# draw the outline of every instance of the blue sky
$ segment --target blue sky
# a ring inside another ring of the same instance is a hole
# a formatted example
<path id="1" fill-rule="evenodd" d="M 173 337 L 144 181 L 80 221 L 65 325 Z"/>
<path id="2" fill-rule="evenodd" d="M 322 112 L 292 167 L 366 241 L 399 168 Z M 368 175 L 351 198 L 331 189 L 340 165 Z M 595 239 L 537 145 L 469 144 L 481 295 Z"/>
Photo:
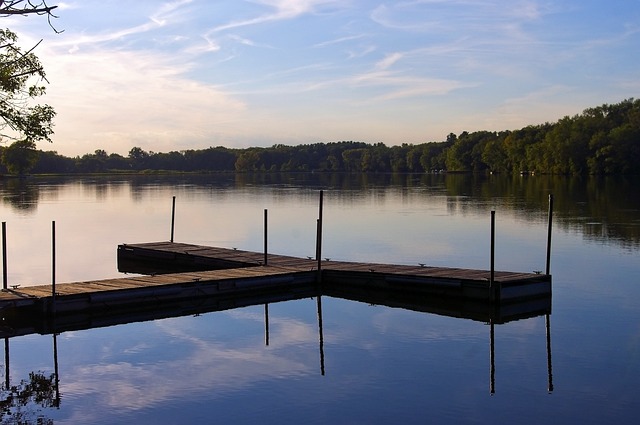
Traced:
<path id="1" fill-rule="evenodd" d="M 450 132 L 515 129 L 578 114 L 588 107 L 640 97 L 640 0 L 426 0 L 402 1 L 316 0 L 223 0 L 131 1 L 94 0 L 50 2 L 59 5 L 54 27 L 65 32 L 56 35 L 42 18 L 6 17 L 3 24 L 18 33 L 23 48 L 43 39 L 36 52 L 43 62 L 50 83 L 45 101 L 57 110 L 54 144 L 40 143 L 38 148 L 75 156 L 101 149 L 126 155 L 134 145 L 155 152 L 223 146 L 240 147 L 353 140 L 390 145 L 444 140 Z"/>

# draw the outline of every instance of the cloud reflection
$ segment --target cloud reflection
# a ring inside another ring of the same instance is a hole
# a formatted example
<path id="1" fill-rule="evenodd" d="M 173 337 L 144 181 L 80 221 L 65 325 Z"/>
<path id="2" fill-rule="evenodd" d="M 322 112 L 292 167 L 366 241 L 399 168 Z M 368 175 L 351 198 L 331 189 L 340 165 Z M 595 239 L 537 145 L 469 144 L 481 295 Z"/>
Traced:
<path id="1" fill-rule="evenodd" d="M 64 373 L 62 377 L 64 394 L 68 397 L 91 399 L 92 410 L 84 412 L 84 420 L 100 418 L 101 411 L 116 409 L 124 414 L 128 411 L 145 409 L 176 398 L 187 399 L 197 398 L 206 392 L 207 398 L 218 398 L 254 385 L 259 382 L 283 377 L 318 373 L 317 345 L 318 341 L 317 324 L 304 322 L 298 319 L 278 316 L 270 319 L 271 346 L 265 346 L 261 336 L 251 340 L 216 341 L 215 335 L 189 332 L 189 318 L 160 320 L 152 323 L 164 336 L 151 340 L 137 341 L 128 347 L 109 352 L 101 363 L 82 365 Z M 230 326 L 263 323 L 265 317 L 248 309 L 243 309 L 209 315 L 205 320 L 210 321 L 221 314 L 226 323 Z M 163 353 L 156 361 L 152 360 L 164 344 L 180 345 L 178 357 L 169 361 Z M 121 360 L 132 356 L 140 362 Z M 306 353 L 306 347 L 313 351 Z"/>

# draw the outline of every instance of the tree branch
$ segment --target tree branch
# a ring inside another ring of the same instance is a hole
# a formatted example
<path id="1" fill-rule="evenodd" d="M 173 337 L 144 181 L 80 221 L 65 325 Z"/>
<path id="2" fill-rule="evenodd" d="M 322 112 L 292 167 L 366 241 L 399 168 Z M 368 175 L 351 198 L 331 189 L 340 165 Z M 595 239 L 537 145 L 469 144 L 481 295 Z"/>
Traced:
<path id="1" fill-rule="evenodd" d="M 58 6 L 48 6 L 46 0 L 41 0 L 40 2 L 36 3 L 29 0 L 14 0 L 8 1 L 0 0 L 0 17 L 3 17 L 15 15 L 23 15 L 23 16 L 35 14 L 41 16 L 46 15 L 50 27 L 57 33 L 64 32 L 56 30 L 51 21 L 51 17 L 56 18 L 58 17 L 52 13 Z"/>

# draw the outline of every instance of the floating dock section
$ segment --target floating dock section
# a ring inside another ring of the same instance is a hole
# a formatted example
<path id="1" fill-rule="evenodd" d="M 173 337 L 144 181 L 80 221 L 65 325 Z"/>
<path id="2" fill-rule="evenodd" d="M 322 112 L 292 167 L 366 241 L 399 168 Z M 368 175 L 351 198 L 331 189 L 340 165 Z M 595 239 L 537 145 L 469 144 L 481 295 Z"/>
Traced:
<path id="1" fill-rule="evenodd" d="M 492 271 L 458 268 L 434 267 L 423 265 L 401 265 L 336 261 L 319 261 L 310 259 L 214 247 L 168 242 L 153 243 L 122 245 L 118 247 L 119 271 L 152 274 L 179 270 L 184 271 L 234 269 L 248 270 L 254 268 L 261 270 L 282 269 L 314 276 L 322 287 L 329 287 L 394 290 L 484 301 L 505 302 L 551 295 L 551 276 L 546 274 L 499 271 Z"/>
<path id="2" fill-rule="evenodd" d="M 500 321 L 500 316 L 516 317 L 521 309 L 517 306 L 527 305 L 525 313 L 551 311 L 551 276 L 544 274 L 434 267 L 334 261 L 319 261 L 312 259 L 172 242 L 118 245 L 118 267 L 121 272 L 136 274 L 121 278 L 57 284 L 53 294 L 52 285 L 24 287 L 16 286 L 0 291 L 0 315 L 6 324 L 13 317 L 29 317 L 35 330 L 54 315 L 60 324 L 61 317 L 67 317 L 67 327 L 73 328 L 94 326 L 107 316 L 112 323 L 114 314 L 154 318 L 154 310 L 174 311 L 177 305 L 181 311 L 191 311 L 201 306 L 215 310 L 280 300 L 325 295 L 419 310 L 424 309 L 453 316 L 485 318 Z M 412 300 L 416 300 L 416 306 L 410 307 Z"/>

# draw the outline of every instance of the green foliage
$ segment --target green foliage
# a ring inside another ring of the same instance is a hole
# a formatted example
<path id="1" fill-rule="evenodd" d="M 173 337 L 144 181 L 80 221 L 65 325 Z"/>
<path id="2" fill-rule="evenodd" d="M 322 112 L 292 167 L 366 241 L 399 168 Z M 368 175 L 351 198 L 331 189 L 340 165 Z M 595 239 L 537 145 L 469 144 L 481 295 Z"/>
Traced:
<path id="1" fill-rule="evenodd" d="M 38 159 L 39 152 L 36 149 L 35 142 L 28 140 L 20 140 L 13 143 L 9 146 L 3 149 L 2 154 L 2 163 L 6 166 L 9 173 L 22 176 L 29 172 L 35 165 Z"/>
<path id="2" fill-rule="evenodd" d="M 17 45 L 17 36 L 8 29 L 0 30 L 0 139 L 36 141 L 43 140 L 51 142 L 53 120 L 55 113 L 52 107 L 48 105 L 31 105 L 31 101 L 45 93 L 45 87 L 40 83 L 47 80 L 42 66 L 37 57 L 32 51 L 23 51 Z"/>

